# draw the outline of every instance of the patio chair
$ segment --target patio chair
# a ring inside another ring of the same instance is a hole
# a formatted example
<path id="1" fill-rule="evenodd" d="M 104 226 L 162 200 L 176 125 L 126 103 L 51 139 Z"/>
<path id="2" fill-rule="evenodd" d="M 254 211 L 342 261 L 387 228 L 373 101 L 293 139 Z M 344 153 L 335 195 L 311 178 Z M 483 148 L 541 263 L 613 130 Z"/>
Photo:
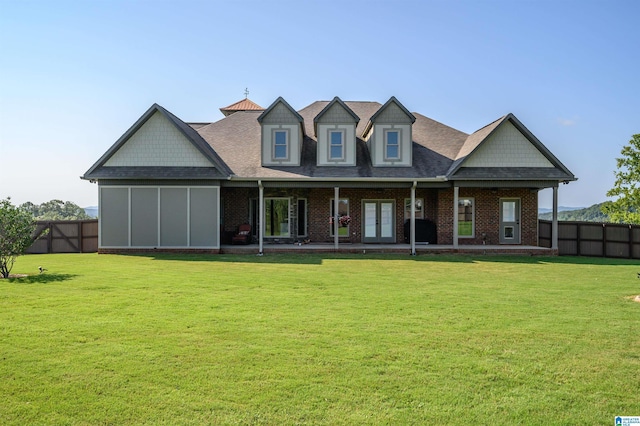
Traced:
<path id="1" fill-rule="evenodd" d="M 232 238 L 232 245 L 242 244 L 247 245 L 245 244 L 250 244 L 252 238 L 251 233 L 252 228 L 250 224 L 246 223 L 239 226 L 238 231 Z"/>

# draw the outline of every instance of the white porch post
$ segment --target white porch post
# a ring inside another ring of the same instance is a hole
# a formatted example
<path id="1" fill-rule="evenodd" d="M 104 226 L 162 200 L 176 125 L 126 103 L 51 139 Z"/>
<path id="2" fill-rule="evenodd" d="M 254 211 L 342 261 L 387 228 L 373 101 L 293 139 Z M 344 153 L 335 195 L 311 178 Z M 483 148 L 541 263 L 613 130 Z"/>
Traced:
<path id="1" fill-rule="evenodd" d="M 552 237 L 551 248 L 557 251 L 558 247 L 558 188 L 556 185 L 553 189 L 553 202 L 552 225 Z"/>
<path id="2" fill-rule="evenodd" d="M 454 185 L 453 191 L 454 189 L 453 210 L 453 248 L 456 249 L 458 248 L 458 214 L 459 192 L 459 187 Z"/>
<path id="3" fill-rule="evenodd" d="M 410 237 L 411 251 L 411 255 L 416 255 L 415 221 L 415 209 L 416 191 L 417 181 L 414 181 L 411 189 L 411 193 L 410 226 Z"/>
<path id="4" fill-rule="evenodd" d="M 264 190 L 262 182 L 258 180 L 259 190 L 259 222 L 258 226 L 259 230 L 259 256 L 263 255 L 263 247 L 264 225 L 265 212 L 264 203 Z"/>
<path id="5" fill-rule="evenodd" d="M 339 187 L 334 187 L 334 198 L 333 221 L 334 243 L 334 249 L 337 251 L 339 247 L 339 234 L 338 236 L 339 228 L 338 218 L 339 200 Z"/>

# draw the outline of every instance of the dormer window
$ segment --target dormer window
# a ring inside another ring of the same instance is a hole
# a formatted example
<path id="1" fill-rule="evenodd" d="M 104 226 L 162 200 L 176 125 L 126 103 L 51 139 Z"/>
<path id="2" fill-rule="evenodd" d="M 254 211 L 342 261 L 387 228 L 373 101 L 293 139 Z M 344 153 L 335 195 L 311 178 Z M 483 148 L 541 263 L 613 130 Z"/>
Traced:
<path id="1" fill-rule="evenodd" d="M 413 146 L 412 133 L 412 126 L 416 119 L 395 97 L 391 97 L 380 109 L 371 116 L 362 134 L 369 151 L 373 167 L 411 167 Z"/>
<path id="2" fill-rule="evenodd" d="M 274 160 L 287 160 L 289 157 L 289 146 L 288 141 L 289 139 L 287 130 L 273 130 L 273 137 L 274 145 L 273 156 Z"/>
<path id="3" fill-rule="evenodd" d="M 327 104 L 314 119 L 314 133 L 317 139 L 317 165 L 334 167 L 339 166 L 356 166 L 356 146 L 357 142 L 356 133 L 356 128 L 360 119 L 351 109 L 348 105 L 337 97 Z"/>
<path id="4" fill-rule="evenodd" d="M 344 160 L 344 152 L 345 130 L 330 130 L 329 133 L 330 146 L 329 149 L 329 160 L 337 161 L 338 160 Z"/>
<path id="5" fill-rule="evenodd" d="M 305 136 L 304 131 L 304 124 L 302 116 L 291 107 L 283 98 L 279 97 L 276 101 L 269 106 L 257 119 L 261 127 L 261 150 L 262 166 L 300 166 L 302 153 L 303 141 Z"/>
<path id="6" fill-rule="evenodd" d="M 400 137 L 400 130 L 385 130 L 384 134 L 385 144 L 385 160 L 391 161 L 394 160 L 401 160 L 399 146 L 401 138 Z"/>

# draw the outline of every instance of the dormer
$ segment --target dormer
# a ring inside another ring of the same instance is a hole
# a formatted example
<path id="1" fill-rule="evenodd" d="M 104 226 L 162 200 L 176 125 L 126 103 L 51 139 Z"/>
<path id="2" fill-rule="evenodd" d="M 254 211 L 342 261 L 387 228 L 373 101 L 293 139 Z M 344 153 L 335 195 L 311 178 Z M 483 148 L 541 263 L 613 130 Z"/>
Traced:
<path id="1" fill-rule="evenodd" d="M 262 160 L 262 166 L 299 166 L 301 159 L 302 145 L 304 134 L 303 118 L 281 97 L 280 97 L 270 105 L 257 119 L 261 126 Z"/>
<path id="2" fill-rule="evenodd" d="M 314 119 L 314 129 L 317 140 L 317 166 L 356 166 L 356 127 L 360 120 L 358 116 L 341 100 L 337 97 L 331 100 Z"/>
<path id="3" fill-rule="evenodd" d="M 367 143 L 373 167 L 412 167 L 412 125 L 416 119 L 393 95 L 377 112 L 372 115 L 363 133 L 363 138 Z"/>

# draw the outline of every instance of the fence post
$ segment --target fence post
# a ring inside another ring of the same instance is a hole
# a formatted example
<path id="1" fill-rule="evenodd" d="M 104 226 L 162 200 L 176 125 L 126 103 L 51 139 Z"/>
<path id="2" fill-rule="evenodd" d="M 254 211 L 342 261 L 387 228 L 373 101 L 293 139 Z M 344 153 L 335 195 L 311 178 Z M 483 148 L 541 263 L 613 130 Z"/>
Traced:
<path id="1" fill-rule="evenodd" d="M 607 243 L 606 232 L 606 225 L 604 222 L 602 225 L 603 230 L 602 243 L 602 257 L 607 257 L 607 252 L 606 247 Z"/>
<path id="2" fill-rule="evenodd" d="M 79 248 L 79 252 L 82 253 L 84 252 L 83 241 L 83 228 L 84 223 L 83 221 L 79 221 L 78 224 L 79 230 L 78 228 L 79 242 L 78 246 Z"/>
<path id="3" fill-rule="evenodd" d="M 581 232 L 582 224 L 578 224 L 580 223 L 576 224 L 577 230 L 576 228 L 577 245 L 576 250 L 577 256 L 581 256 Z"/>
<path id="4" fill-rule="evenodd" d="M 632 259 L 633 259 L 633 229 L 631 224 L 630 223 L 628 227 L 629 231 L 629 239 L 628 237 L 629 245 L 629 258 Z"/>
<path id="5" fill-rule="evenodd" d="M 48 230 L 47 237 L 47 253 L 52 253 L 53 251 L 52 246 L 52 242 L 53 236 L 52 238 L 53 228 L 51 222 L 47 222 L 47 226 L 46 224 Z"/>

